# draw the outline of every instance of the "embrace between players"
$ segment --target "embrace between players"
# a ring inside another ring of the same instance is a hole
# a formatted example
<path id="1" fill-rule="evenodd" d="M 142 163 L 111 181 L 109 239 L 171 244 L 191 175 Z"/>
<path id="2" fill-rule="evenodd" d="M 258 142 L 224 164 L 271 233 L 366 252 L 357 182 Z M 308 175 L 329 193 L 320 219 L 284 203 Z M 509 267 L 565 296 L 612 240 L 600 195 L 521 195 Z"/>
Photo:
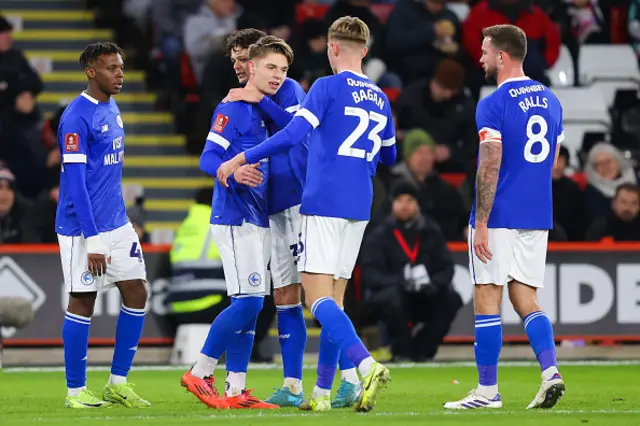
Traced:
<path id="1" fill-rule="evenodd" d="M 182 385 L 209 407 L 266 409 L 291 406 L 318 412 L 353 406 L 363 412 L 374 410 L 377 396 L 390 379 L 389 370 L 371 357 L 342 308 L 345 289 L 355 264 L 370 211 L 377 163 L 392 165 L 396 159 L 395 134 L 389 101 L 382 91 L 362 73 L 362 60 L 367 52 L 369 29 L 359 18 L 343 17 L 334 22 L 328 33 L 328 56 L 334 75 L 317 80 L 306 96 L 298 83 L 285 77 L 294 55 L 286 42 L 253 29 L 237 31 L 229 39 L 227 48 L 242 88 L 232 90 L 215 111 L 199 168 L 217 178 L 211 217 L 211 232 L 221 256 L 231 305 L 215 318 L 196 364 L 181 378 Z M 61 120 L 58 136 L 63 162 L 58 228 L 63 268 L 70 300 L 63 330 L 68 392 L 66 405 L 73 408 L 99 407 L 117 403 L 130 407 L 150 406 L 125 381 L 143 328 L 146 272 L 137 237 L 129 231 L 120 185 L 103 186 L 121 178 L 124 143 L 123 123 L 112 96 L 121 90 L 123 78 L 121 52 L 114 44 L 98 43 L 85 49 L 83 65 L 90 82 L 87 90 L 70 105 Z M 503 286 L 509 282 L 511 300 L 523 318 L 535 352 L 543 367 L 543 384 L 531 406 L 552 407 L 565 390 L 557 368 L 551 323 L 536 304 L 535 289 L 542 286 L 550 212 L 551 169 L 556 145 L 561 139 L 561 108 L 549 90 L 523 76 L 521 63 L 527 48 L 523 32 L 513 26 L 487 28 L 483 45 L 483 66 L 501 85 L 496 93 L 478 106 L 478 128 L 481 138 L 476 202 L 470 223 L 470 259 L 476 286 L 476 355 L 480 380 L 478 388 L 465 399 L 445 404 L 446 408 L 500 408 L 501 400 L 497 390 L 497 361 L 501 344 L 499 306 Z M 256 320 L 263 304 L 269 263 L 273 282 L 284 371 L 284 385 L 265 401 L 255 398 L 245 384 Z M 117 331 L 111 378 L 101 398 L 85 387 L 88 332 L 96 292 L 109 285 L 118 286 L 124 298 Z M 322 326 L 316 386 L 306 401 L 302 388 L 302 362 L 306 340 L 300 284 L 305 292 L 305 302 Z M 520 215 L 524 202 L 513 208 L 510 203 L 537 184 L 538 212 Z M 212 374 L 224 352 L 227 374 L 224 396 L 219 394 Z M 519 99 L 533 94 L 552 99 L 548 110 Z M 330 399 L 331 386 L 339 364 L 342 380 L 335 399 Z M 514 152 L 523 152 L 516 140 L 526 137 L 523 163 Z M 522 169 L 506 178 L 500 171 L 508 167 Z M 523 119 L 514 115 L 521 108 L 527 120 L 513 131 Z M 502 139 L 515 145 L 502 149 Z"/>

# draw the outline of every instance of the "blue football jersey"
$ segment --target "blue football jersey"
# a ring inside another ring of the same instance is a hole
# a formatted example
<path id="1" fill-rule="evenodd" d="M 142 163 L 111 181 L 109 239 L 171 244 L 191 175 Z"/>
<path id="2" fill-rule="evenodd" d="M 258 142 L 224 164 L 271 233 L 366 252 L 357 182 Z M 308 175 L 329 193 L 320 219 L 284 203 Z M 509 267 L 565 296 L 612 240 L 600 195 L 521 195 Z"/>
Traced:
<path id="1" fill-rule="evenodd" d="M 294 145 L 289 151 L 270 157 L 269 170 L 268 201 L 268 211 L 269 215 L 279 212 L 301 203 L 302 193 L 306 175 L 306 167 L 308 151 L 308 142 Z M 291 113 L 298 111 L 306 95 L 303 88 L 295 80 L 287 78 L 272 99 L 277 105 Z M 270 136 L 281 130 L 270 120 L 268 126 Z"/>
<path id="2" fill-rule="evenodd" d="M 373 195 L 373 180 L 382 147 L 392 147 L 395 143 L 395 132 L 390 104 L 383 91 L 364 75 L 349 71 L 316 80 L 297 115 L 307 120 L 314 129 L 309 142 L 306 182 L 304 187 L 301 208 L 303 214 L 359 220 L 369 220 Z"/>
<path id="3" fill-rule="evenodd" d="M 562 106 L 551 90 L 538 82 L 525 77 L 506 80 L 495 92 L 481 100 L 477 106 L 476 119 L 481 144 L 486 141 L 502 141 L 502 159 L 494 204 L 488 220 L 488 228 L 529 229 L 553 229 L 552 188 L 552 170 L 557 146 L 564 138 Z M 475 219 L 475 199 L 469 223 L 474 227 Z"/>
<path id="4" fill-rule="evenodd" d="M 266 140 L 268 135 L 264 121 L 257 107 L 244 102 L 231 102 L 218 105 L 213 115 L 211 126 L 204 151 L 205 153 L 216 145 L 222 147 L 225 151 L 222 161 L 228 161 L 236 155 Z M 259 169 L 263 174 L 263 182 L 255 188 L 236 183 L 231 176 L 228 181 L 229 187 L 225 187 L 217 181 L 215 183 L 211 219 L 211 224 L 216 224 L 240 226 L 245 221 L 261 227 L 269 227 L 267 208 L 267 189 L 269 177 L 269 159 L 261 160 Z"/>
<path id="5" fill-rule="evenodd" d="M 112 98 L 109 102 L 100 102 L 83 92 L 67 106 L 61 117 L 57 135 L 62 164 L 60 179 L 59 199 L 56 216 L 56 233 L 67 236 L 78 236 L 83 233 L 70 196 L 71 189 L 76 182 L 69 181 L 64 166 L 71 163 L 86 163 L 86 187 L 98 232 L 106 232 L 120 227 L 129 222 L 122 194 L 122 172 L 124 156 L 124 127 L 118 106 Z"/>

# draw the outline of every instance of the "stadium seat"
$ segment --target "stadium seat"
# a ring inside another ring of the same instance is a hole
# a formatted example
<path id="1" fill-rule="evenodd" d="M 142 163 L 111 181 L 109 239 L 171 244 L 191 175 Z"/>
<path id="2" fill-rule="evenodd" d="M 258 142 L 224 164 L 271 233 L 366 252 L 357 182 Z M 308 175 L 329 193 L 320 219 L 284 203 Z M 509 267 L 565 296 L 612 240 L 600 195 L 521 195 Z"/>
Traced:
<path id="1" fill-rule="evenodd" d="M 479 99 L 482 99 L 494 92 L 497 88 L 496 86 L 483 86 L 480 91 L 480 94 Z"/>
<path id="2" fill-rule="evenodd" d="M 568 88 L 552 88 L 552 90 L 558 98 L 563 107 L 564 119 L 565 123 L 603 124 L 607 126 L 611 125 L 611 118 L 608 111 L 607 106 L 602 95 L 595 87 Z"/>
<path id="3" fill-rule="evenodd" d="M 465 21 L 470 11 L 470 7 L 467 3 L 459 2 L 450 2 L 446 5 L 450 10 L 454 12 L 461 22 Z"/>
<path id="4" fill-rule="evenodd" d="M 571 161 L 570 165 L 574 168 L 581 168 L 580 157 L 580 152 L 582 149 L 584 137 L 586 133 L 605 133 L 608 131 L 608 127 L 602 124 L 594 123 L 570 123 L 564 122 L 565 141 L 562 144 L 569 150 L 571 157 Z"/>
<path id="5" fill-rule="evenodd" d="M 398 99 L 401 94 L 401 89 L 397 88 L 385 88 L 381 90 L 386 94 L 388 98 L 391 103 L 395 103 Z"/>
<path id="6" fill-rule="evenodd" d="M 329 5 L 323 4 L 310 4 L 305 3 L 296 5 L 296 13 L 295 18 L 299 29 L 303 22 L 309 19 L 315 19 L 322 20 L 329 8 Z"/>
<path id="7" fill-rule="evenodd" d="M 194 73 L 191 62 L 190 57 L 185 50 L 181 55 L 180 61 L 181 73 L 181 83 L 187 94 L 186 99 L 187 103 L 195 103 L 199 102 L 199 96 L 197 92 L 198 88 L 197 80 Z"/>
<path id="8" fill-rule="evenodd" d="M 580 80 L 581 84 L 588 84 L 596 80 L 629 80 L 640 82 L 640 73 L 638 66 L 637 58 L 631 46 L 627 45 L 583 45 L 580 50 L 579 59 Z"/>
<path id="9" fill-rule="evenodd" d="M 462 184 L 466 178 L 466 175 L 463 173 L 443 173 L 441 174 L 440 175 L 441 179 L 458 189 L 459 189 Z"/>
<path id="10" fill-rule="evenodd" d="M 612 107 L 615 99 L 616 92 L 620 90 L 632 90 L 637 91 L 640 87 L 640 83 L 630 80 L 608 81 L 610 80 L 596 80 L 590 85 L 600 92 L 604 100 L 607 107 Z"/>
<path id="11" fill-rule="evenodd" d="M 554 66 L 547 73 L 553 87 L 564 87 L 573 86 L 575 82 L 575 77 L 574 66 L 572 58 L 568 48 L 564 45 L 561 45 L 560 55 Z"/>
<path id="12" fill-rule="evenodd" d="M 577 183 L 582 190 L 586 189 L 587 183 L 586 177 L 583 172 L 579 172 L 575 173 L 570 176 L 569 177 Z"/>
<path id="13" fill-rule="evenodd" d="M 178 326 L 170 359 L 170 364 L 175 365 L 193 365 L 197 360 L 203 345 L 207 337 L 210 328 L 210 324 L 183 324 Z"/>

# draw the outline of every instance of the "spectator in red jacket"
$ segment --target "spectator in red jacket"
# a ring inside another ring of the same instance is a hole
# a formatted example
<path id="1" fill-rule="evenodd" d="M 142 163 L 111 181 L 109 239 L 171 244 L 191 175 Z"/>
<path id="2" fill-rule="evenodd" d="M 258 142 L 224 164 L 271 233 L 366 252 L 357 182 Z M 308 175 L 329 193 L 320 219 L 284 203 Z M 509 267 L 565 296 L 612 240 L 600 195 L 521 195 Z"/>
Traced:
<path id="1" fill-rule="evenodd" d="M 559 29 L 545 13 L 530 0 L 483 0 L 472 8 L 463 26 L 462 45 L 476 67 L 471 73 L 470 84 L 478 92 L 484 78 L 484 74 L 479 63 L 481 55 L 482 29 L 489 26 L 503 24 L 510 24 L 518 26 L 526 32 L 528 41 L 528 52 L 524 62 L 524 70 L 527 75 L 536 80 L 548 85 L 550 83 L 546 75 L 546 71 L 555 64 L 559 56 L 561 41 Z"/>

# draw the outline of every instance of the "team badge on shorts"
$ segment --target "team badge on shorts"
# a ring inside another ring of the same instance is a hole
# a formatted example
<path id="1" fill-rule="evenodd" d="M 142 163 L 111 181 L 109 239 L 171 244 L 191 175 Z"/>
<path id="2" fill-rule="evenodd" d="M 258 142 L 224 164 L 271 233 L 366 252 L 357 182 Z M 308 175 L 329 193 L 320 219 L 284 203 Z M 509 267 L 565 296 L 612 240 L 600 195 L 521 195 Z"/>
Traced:
<path id="1" fill-rule="evenodd" d="M 93 284 L 95 280 L 94 275 L 89 271 L 85 271 L 81 276 L 81 282 L 85 285 L 89 285 Z"/>
<path id="2" fill-rule="evenodd" d="M 253 273 L 251 273 L 248 278 L 248 281 L 251 286 L 257 287 L 261 285 L 262 281 L 262 279 L 259 273 L 255 272 Z"/>

